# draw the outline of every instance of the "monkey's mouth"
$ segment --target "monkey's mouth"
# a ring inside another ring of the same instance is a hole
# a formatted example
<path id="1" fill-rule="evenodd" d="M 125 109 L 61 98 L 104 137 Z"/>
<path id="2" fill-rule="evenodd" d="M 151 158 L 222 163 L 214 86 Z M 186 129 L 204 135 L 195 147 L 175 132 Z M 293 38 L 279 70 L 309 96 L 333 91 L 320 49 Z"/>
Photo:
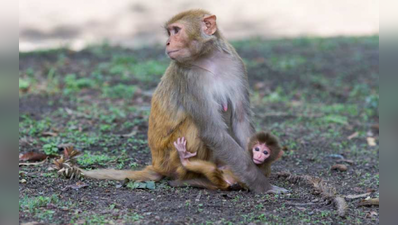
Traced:
<path id="1" fill-rule="evenodd" d="M 178 52 L 180 50 L 171 50 L 173 51 L 168 51 L 167 54 L 170 55 L 172 53 Z"/>
<path id="2" fill-rule="evenodd" d="M 256 164 L 260 164 L 264 161 L 256 160 L 258 159 L 253 159 L 253 162 Z"/>

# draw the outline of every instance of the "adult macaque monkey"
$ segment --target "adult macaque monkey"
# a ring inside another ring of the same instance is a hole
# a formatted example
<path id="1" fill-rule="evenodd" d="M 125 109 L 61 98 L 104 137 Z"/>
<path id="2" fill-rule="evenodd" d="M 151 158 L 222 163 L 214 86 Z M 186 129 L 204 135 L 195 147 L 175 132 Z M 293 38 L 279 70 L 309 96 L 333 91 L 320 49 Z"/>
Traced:
<path id="1" fill-rule="evenodd" d="M 212 189 L 216 189 L 229 190 L 227 189 L 238 187 L 238 188 L 245 187 L 231 171 L 229 166 L 221 166 L 211 162 L 196 159 L 192 161 L 188 158 L 194 157 L 197 153 L 191 153 L 186 150 L 186 146 L 187 142 L 183 136 L 182 138 L 178 138 L 174 145 L 179 154 L 182 165 L 188 170 L 194 172 L 202 174 L 214 185 L 210 186 L 205 186 L 195 185 L 199 187 L 204 187 Z M 253 161 L 266 177 L 269 177 L 271 173 L 271 164 L 275 161 L 282 157 L 284 152 L 280 146 L 277 138 L 269 133 L 262 132 L 258 132 L 250 138 L 247 148 L 247 153 Z"/>
<path id="2" fill-rule="evenodd" d="M 106 170 L 83 171 L 83 175 L 94 178 L 122 180 L 126 178 L 137 180 L 159 180 L 163 177 L 169 177 L 194 186 L 198 184 L 203 185 L 212 185 L 202 174 L 189 171 L 182 166 L 177 152 L 172 144 L 180 137 L 184 137 L 187 141 L 187 151 L 197 155 L 191 161 L 198 159 L 218 164 L 220 162 L 229 166 L 233 173 L 250 189 L 256 192 L 281 191 L 279 188 L 270 184 L 267 177 L 256 166 L 244 149 L 248 140 L 254 133 L 254 129 L 251 125 L 248 80 L 245 66 L 233 47 L 226 41 L 217 27 L 215 15 L 203 10 L 190 10 L 176 15 L 167 22 L 165 27 L 169 36 L 166 45 L 166 53 L 172 60 L 153 95 L 149 120 L 148 141 L 152 156 L 152 164 L 141 171 L 128 171 Z"/>

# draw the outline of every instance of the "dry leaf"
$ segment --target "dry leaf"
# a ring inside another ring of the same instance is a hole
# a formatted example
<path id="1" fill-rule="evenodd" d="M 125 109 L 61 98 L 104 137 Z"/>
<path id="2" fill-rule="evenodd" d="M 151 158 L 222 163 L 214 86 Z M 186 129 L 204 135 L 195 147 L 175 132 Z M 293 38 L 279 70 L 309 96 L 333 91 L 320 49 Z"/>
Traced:
<path id="1" fill-rule="evenodd" d="M 336 164 L 332 166 L 331 169 L 332 170 L 347 171 L 348 167 L 346 165 L 342 164 Z"/>
<path id="2" fill-rule="evenodd" d="M 266 61 L 264 57 L 258 57 L 254 59 L 255 62 L 260 63 L 264 63 Z"/>
<path id="3" fill-rule="evenodd" d="M 32 152 L 28 152 L 24 154 L 20 154 L 19 157 L 19 161 L 27 161 L 31 162 L 36 161 L 41 161 L 46 159 L 47 157 L 47 155 L 43 153 Z"/>
<path id="4" fill-rule="evenodd" d="M 33 140 L 32 138 L 28 138 L 24 137 L 19 140 L 19 144 L 20 148 L 22 146 L 31 146 L 31 145 L 33 141 Z"/>
<path id="5" fill-rule="evenodd" d="M 81 154 L 81 152 L 75 149 L 74 148 L 73 146 L 69 146 L 64 148 L 64 159 L 67 160 L 69 159 L 70 160 L 77 156 Z"/>
<path id="6" fill-rule="evenodd" d="M 79 180 L 76 184 L 72 185 L 67 185 L 66 188 L 71 188 L 75 190 L 77 190 L 81 188 L 87 187 L 88 185 L 80 181 Z"/>
<path id="7" fill-rule="evenodd" d="M 70 143 L 65 143 L 67 144 L 60 144 L 56 147 L 59 147 L 57 148 L 61 150 L 69 147 L 73 147 L 74 145 Z"/>
<path id="8" fill-rule="evenodd" d="M 353 160 L 343 159 L 339 159 L 341 160 L 337 160 L 337 162 L 343 162 L 353 165 L 354 163 L 354 161 Z"/>
<path id="9" fill-rule="evenodd" d="M 375 192 L 376 190 L 369 188 L 366 190 L 366 192 L 371 193 Z"/>
<path id="10" fill-rule="evenodd" d="M 74 148 L 74 147 L 69 145 L 69 146 L 64 147 L 63 155 L 59 158 L 53 161 L 55 166 L 58 170 L 58 174 L 63 177 L 72 179 L 74 178 L 78 178 L 81 174 L 81 170 L 77 167 L 75 166 L 76 160 L 76 156 L 80 154 L 81 154 L 81 152 L 75 149 Z"/>
<path id="11" fill-rule="evenodd" d="M 374 133 L 372 131 L 368 131 L 367 134 L 368 137 L 373 137 L 374 135 Z"/>
<path id="12" fill-rule="evenodd" d="M 258 82 L 254 85 L 254 89 L 257 90 L 263 89 L 265 87 L 265 83 L 263 82 Z"/>
<path id="13" fill-rule="evenodd" d="M 379 131 L 379 124 L 375 124 L 371 126 L 372 129 L 378 133 Z"/>
<path id="14" fill-rule="evenodd" d="M 377 145 L 376 142 L 375 138 L 371 137 L 367 137 L 367 142 L 369 146 L 376 146 Z"/>
<path id="15" fill-rule="evenodd" d="M 356 132 L 347 137 L 348 139 L 349 140 L 350 140 L 359 136 L 359 134 L 360 133 Z"/>
<path id="16" fill-rule="evenodd" d="M 379 198 L 367 198 L 363 200 L 359 203 L 359 206 L 379 206 Z"/>
<path id="17" fill-rule="evenodd" d="M 365 191 L 361 188 L 359 187 L 354 187 L 353 189 L 354 191 L 360 193 Z"/>
<path id="18" fill-rule="evenodd" d="M 372 212 L 368 212 L 366 215 L 366 218 L 370 218 L 374 217 L 378 215 L 378 213 L 374 211 L 370 211 Z"/>
<path id="19" fill-rule="evenodd" d="M 44 132 L 43 131 L 42 136 L 47 137 L 54 137 L 58 136 L 58 134 L 54 132 Z"/>
<path id="20" fill-rule="evenodd" d="M 47 171 L 53 171 L 57 169 L 53 167 L 55 166 L 51 166 L 47 168 Z"/>

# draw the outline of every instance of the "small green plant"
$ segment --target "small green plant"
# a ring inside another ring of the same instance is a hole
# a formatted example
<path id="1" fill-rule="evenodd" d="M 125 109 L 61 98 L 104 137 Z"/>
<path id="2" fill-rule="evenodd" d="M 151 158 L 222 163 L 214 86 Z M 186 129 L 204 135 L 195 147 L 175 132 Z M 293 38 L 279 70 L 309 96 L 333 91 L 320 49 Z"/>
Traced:
<path id="1" fill-rule="evenodd" d="M 132 169 L 136 169 L 138 166 L 139 165 L 135 162 L 133 162 L 129 164 L 129 167 Z"/>
<path id="2" fill-rule="evenodd" d="M 156 188 L 155 183 L 154 181 L 148 181 L 144 182 L 129 182 L 127 185 L 128 188 L 135 189 L 147 189 L 154 190 Z"/>
<path id="3" fill-rule="evenodd" d="M 376 115 L 378 114 L 379 102 L 379 95 L 373 94 L 374 95 L 370 95 L 366 97 L 366 106 L 373 110 L 374 113 L 371 113 L 373 114 L 369 116 Z"/>
<path id="4" fill-rule="evenodd" d="M 57 155 L 58 153 L 58 148 L 56 143 L 51 143 L 43 145 L 43 151 L 44 151 L 46 155 Z"/>
<path id="5" fill-rule="evenodd" d="M 68 93 L 79 91 L 83 88 L 91 88 L 95 86 L 96 84 L 94 80 L 90 78 L 77 78 L 75 74 L 67 74 L 64 79 L 65 86 L 64 93 L 66 94 L 70 94 Z"/>
<path id="6" fill-rule="evenodd" d="M 105 166 L 108 162 L 116 159 L 117 158 L 104 154 L 94 154 L 90 152 L 84 152 L 84 154 L 83 154 L 77 158 L 77 160 L 78 164 L 84 167 L 86 167 L 97 164 Z"/>
<path id="7" fill-rule="evenodd" d="M 20 90 L 24 90 L 28 89 L 31 84 L 29 80 L 30 79 L 25 79 L 19 78 L 19 88 Z"/>
<path id="8" fill-rule="evenodd" d="M 348 120 L 347 117 L 339 115 L 328 115 L 322 118 L 321 119 L 322 122 L 329 123 L 334 123 L 343 125 L 347 125 L 348 124 Z"/>
<path id="9" fill-rule="evenodd" d="M 59 199 L 57 195 L 53 194 L 52 196 L 47 197 L 41 196 L 33 197 L 29 197 L 25 196 L 25 197 L 19 200 L 19 207 L 20 211 L 27 210 L 30 212 L 28 213 L 36 214 L 34 213 L 40 212 L 40 207 L 44 207 L 51 203 L 55 204 L 59 202 Z"/>
<path id="10" fill-rule="evenodd" d="M 305 64 L 307 60 L 303 57 L 298 55 L 294 56 L 288 56 L 280 58 L 281 57 L 273 57 L 271 60 L 272 65 L 278 70 L 285 71 L 289 70 L 294 68 Z"/>
<path id="11" fill-rule="evenodd" d="M 133 214 L 125 216 L 124 219 L 128 221 L 128 222 L 133 221 L 139 221 L 143 219 L 144 217 L 136 213 L 133 213 Z"/>
<path id="12" fill-rule="evenodd" d="M 202 212 L 203 210 L 203 204 L 198 204 L 198 212 Z"/>
<path id="13" fill-rule="evenodd" d="M 133 85 L 129 85 L 120 84 L 113 86 L 109 87 L 107 86 L 103 87 L 102 92 L 103 90 L 103 95 L 104 97 L 115 98 L 123 98 L 127 99 L 132 98 L 137 89 L 137 86 Z"/>
<path id="14" fill-rule="evenodd" d="M 264 205 L 261 203 L 260 203 L 254 207 L 257 209 L 261 209 L 264 208 Z"/>

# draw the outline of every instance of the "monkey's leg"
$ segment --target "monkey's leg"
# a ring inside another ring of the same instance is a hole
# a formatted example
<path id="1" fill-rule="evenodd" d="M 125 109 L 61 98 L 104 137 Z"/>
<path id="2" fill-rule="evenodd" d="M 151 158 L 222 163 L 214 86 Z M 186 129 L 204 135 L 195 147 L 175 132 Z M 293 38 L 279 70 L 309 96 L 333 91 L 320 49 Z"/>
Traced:
<path id="1" fill-rule="evenodd" d="M 175 187 L 185 187 L 189 186 L 199 188 L 204 188 L 214 190 L 219 189 L 219 188 L 208 180 L 204 178 L 195 178 L 197 179 L 183 180 L 176 180 L 169 182 L 169 185 Z"/>
<path id="2" fill-rule="evenodd" d="M 219 189 L 226 190 L 230 186 L 226 181 L 221 170 L 219 170 L 215 163 L 210 162 L 202 160 L 192 160 L 188 161 L 188 159 L 185 163 L 184 167 L 189 171 L 190 171 L 202 174 L 212 183 L 218 187 Z"/>

